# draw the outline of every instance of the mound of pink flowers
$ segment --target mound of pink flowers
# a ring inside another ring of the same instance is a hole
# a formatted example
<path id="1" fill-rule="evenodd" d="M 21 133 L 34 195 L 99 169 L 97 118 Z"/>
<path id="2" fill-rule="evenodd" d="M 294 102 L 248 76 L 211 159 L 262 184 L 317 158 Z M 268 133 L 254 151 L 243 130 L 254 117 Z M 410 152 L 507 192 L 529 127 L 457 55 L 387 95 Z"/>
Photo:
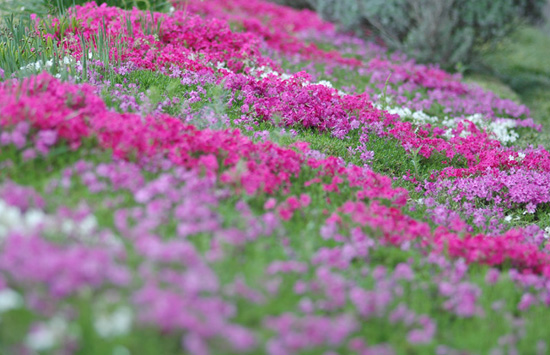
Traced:
<path id="1" fill-rule="evenodd" d="M 376 174 L 368 168 L 344 164 L 342 160 L 333 157 L 321 158 L 308 157 L 309 151 L 307 144 L 297 143 L 294 149 L 280 147 L 268 141 L 255 143 L 235 130 L 199 130 L 172 117 L 164 115 L 143 117 L 137 114 L 122 114 L 108 110 L 91 86 L 62 83 L 46 73 L 17 83 L 8 81 L 0 86 L 0 104 L 3 114 L 1 124 L 10 134 L 11 142 L 6 138 L 5 143 L 18 144 L 17 139 L 26 139 L 23 133 L 32 134 L 20 124 L 28 122 L 32 132 L 52 132 L 54 139 L 66 141 L 73 148 L 79 147 L 84 139 L 95 137 L 102 148 L 112 150 L 115 157 L 164 157 L 176 165 L 196 170 L 208 176 L 219 177 L 219 182 L 251 194 L 259 192 L 272 193 L 277 192 L 288 193 L 293 181 L 298 180 L 306 171 L 317 171 L 303 185 L 319 184 L 325 192 L 337 194 L 343 189 L 354 189 L 356 199 L 343 204 L 340 211 L 351 216 L 354 222 L 376 229 L 381 228 L 383 239 L 396 245 L 417 240 L 422 246 L 474 261 L 497 265 L 507 260 L 519 267 L 550 274 L 550 257 L 535 244 L 527 242 L 520 231 L 510 231 L 503 236 L 493 237 L 464 235 L 465 225 L 458 217 L 450 225 L 454 232 L 441 227 L 432 233 L 426 222 L 415 222 L 400 211 L 407 199 L 407 193 L 403 188 L 393 189 L 390 178 Z M 278 213 L 287 220 L 292 212 L 300 207 L 300 203 L 288 200 Z M 370 200 L 389 199 L 396 206 L 386 207 Z"/>

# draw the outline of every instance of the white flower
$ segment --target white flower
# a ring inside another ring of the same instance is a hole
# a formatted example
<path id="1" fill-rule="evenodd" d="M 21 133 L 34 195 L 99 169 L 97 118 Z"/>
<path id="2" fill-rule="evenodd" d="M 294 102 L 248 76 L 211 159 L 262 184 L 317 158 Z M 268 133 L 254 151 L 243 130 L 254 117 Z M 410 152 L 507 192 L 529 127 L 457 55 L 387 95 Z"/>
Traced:
<path id="1" fill-rule="evenodd" d="M 73 233 L 76 228 L 76 225 L 73 220 L 68 219 L 61 221 L 61 231 L 65 234 L 69 234 Z"/>
<path id="2" fill-rule="evenodd" d="M 97 227 L 97 220 L 95 216 L 93 215 L 88 215 L 84 220 L 80 222 L 80 232 L 83 234 L 89 234 L 94 231 Z"/>
<path id="3" fill-rule="evenodd" d="M 41 323 L 38 328 L 27 335 L 26 342 L 27 345 L 34 350 L 38 351 L 42 351 L 50 349 L 54 347 L 62 336 L 66 333 L 67 329 L 67 324 L 65 320 L 59 317 L 55 317 L 46 323 Z"/>
<path id="4" fill-rule="evenodd" d="M 516 161 L 520 162 L 525 158 L 526 154 L 521 152 L 518 152 L 518 156 L 516 157 L 515 157 L 512 155 L 511 155 L 507 158 L 511 161 Z"/>
<path id="5" fill-rule="evenodd" d="M 22 297 L 16 292 L 8 288 L 0 291 L 0 314 L 10 310 L 18 308 L 22 306 L 23 302 Z"/>
<path id="6" fill-rule="evenodd" d="M 45 350 L 52 348 L 55 344 L 55 334 L 49 329 L 44 327 L 30 333 L 27 337 L 26 342 L 29 347 L 33 349 L 38 351 Z"/>
<path id="7" fill-rule="evenodd" d="M 22 220 L 21 212 L 17 208 L 7 205 L 4 200 L 0 199 L 0 239 L 6 237 L 7 233 L 8 233 L 14 230 L 21 230 L 24 224 Z"/>
<path id="8" fill-rule="evenodd" d="M 331 82 L 324 80 L 322 80 L 317 83 L 318 85 L 322 85 L 329 88 L 333 88 L 332 84 L 331 83 Z"/>
<path id="9" fill-rule="evenodd" d="M 415 122 L 418 123 L 425 123 L 429 122 L 434 123 L 438 121 L 438 119 L 437 117 L 433 117 L 426 114 L 422 111 L 417 111 L 413 113 L 412 112 L 412 117 Z"/>
<path id="10" fill-rule="evenodd" d="M 28 228 L 32 228 L 33 229 L 44 223 L 46 221 L 46 217 L 44 213 L 42 211 L 35 209 L 31 209 L 25 213 L 24 218 L 25 223 Z"/>
<path id="11" fill-rule="evenodd" d="M 511 119 L 500 118 L 493 122 L 492 122 L 485 126 L 486 129 L 491 132 L 494 133 L 498 140 L 503 143 L 512 143 L 516 141 L 519 137 L 518 133 L 512 130 L 517 125 L 515 120 Z"/>
<path id="12" fill-rule="evenodd" d="M 292 76 L 285 73 L 284 73 L 281 75 L 280 76 L 283 80 L 287 80 L 291 78 Z"/>
<path id="13" fill-rule="evenodd" d="M 94 324 L 96 330 L 99 335 L 105 338 L 118 336 L 126 334 L 129 332 L 132 324 L 133 317 L 133 313 L 129 307 L 121 307 L 111 314 L 100 313 L 100 315 L 95 319 Z"/>

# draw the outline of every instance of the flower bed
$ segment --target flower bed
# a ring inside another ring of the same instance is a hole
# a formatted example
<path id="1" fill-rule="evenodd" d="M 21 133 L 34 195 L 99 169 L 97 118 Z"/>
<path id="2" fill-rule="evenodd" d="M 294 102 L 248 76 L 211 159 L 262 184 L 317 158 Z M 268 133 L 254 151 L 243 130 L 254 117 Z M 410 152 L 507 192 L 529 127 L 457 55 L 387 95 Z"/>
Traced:
<path id="1" fill-rule="evenodd" d="M 252 353 L 283 354 L 389 354 L 407 352 L 447 354 L 515 350 L 545 354 L 547 333 L 544 326 L 550 300 L 550 250 L 545 229 L 548 225 L 548 151 L 541 147 L 518 148 L 512 144 L 527 130 L 539 130 L 525 107 L 461 82 L 461 77 L 384 52 L 384 48 L 341 33 L 309 11 L 300 12 L 258 0 L 193 2 L 174 4 L 175 12 L 168 14 L 127 11 L 93 3 L 69 9 L 75 25 L 59 30 L 60 19 L 33 19 L 50 31 L 73 75 L 66 81 L 44 72 L 0 82 L 0 165 L 0 352 L 103 353 L 115 351 L 206 354 Z M 24 71 L 57 66 L 41 64 L 20 69 Z M 322 41 L 333 41 L 328 51 Z M 10 324 L 20 325 L 10 334 Z M 394 163 L 391 155 L 404 158 Z"/>

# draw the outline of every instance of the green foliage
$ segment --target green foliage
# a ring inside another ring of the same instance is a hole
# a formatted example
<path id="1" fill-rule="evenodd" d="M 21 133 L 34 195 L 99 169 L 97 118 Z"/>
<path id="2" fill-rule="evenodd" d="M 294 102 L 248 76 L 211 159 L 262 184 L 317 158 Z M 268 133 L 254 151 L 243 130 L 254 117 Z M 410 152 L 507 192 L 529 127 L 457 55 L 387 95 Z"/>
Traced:
<path id="1" fill-rule="evenodd" d="M 534 21 L 540 19 L 545 0 L 505 0 L 499 1 L 483 0 L 348 0 L 308 0 L 310 6 L 326 18 L 340 23 L 344 29 L 360 32 L 366 28 L 371 30 L 373 34 L 381 36 L 392 49 L 402 51 L 421 62 L 435 62 L 448 69 L 454 69 L 458 65 L 470 64 L 474 59 L 478 49 L 485 45 L 492 44 L 506 35 L 522 20 Z M 294 1 L 283 1 L 292 6 Z"/>
<path id="2" fill-rule="evenodd" d="M 69 8 L 76 5 L 82 5 L 91 1 L 92 0 L 23 0 L 21 1 L 13 1 L 0 4 L 0 12 L 13 13 L 19 13 L 23 12 L 28 13 L 35 13 L 39 15 L 56 14 L 64 13 Z M 165 0 L 93 0 L 99 5 L 104 3 L 110 6 L 114 6 L 126 9 L 131 9 L 136 7 L 142 10 L 161 11 L 167 11 L 171 4 Z"/>
<path id="3" fill-rule="evenodd" d="M 3 71 L 3 76 L 0 80 L 9 78 L 13 75 L 20 77 L 36 73 L 46 66 L 54 73 L 61 73 L 61 65 L 60 58 L 63 57 L 55 39 L 49 38 L 47 39 L 42 35 L 46 33 L 40 30 L 30 18 L 29 14 L 24 14 L 16 16 L 12 15 L 0 19 L 0 67 Z"/>
<path id="4" fill-rule="evenodd" d="M 526 135 L 526 140 L 535 145 L 542 144 L 548 147 L 550 143 L 550 63 L 550 37 L 542 31 L 534 27 L 520 27 L 493 49 L 482 51 L 482 56 L 484 67 L 479 69 L 494 76 L 507 85 L 518 95 L 520 100 L 530 108 L 532 117 L 538 122 L 543 124 L 543 132 L 535 137 Z"/>
<path id="5" fill-rule="evenodd" d="M 73 57 L 62 48 L 55 37 L 47 34 L 63 33 L 70 28 L 78 27 L 79 23 L 75 18 L 65 14 L 59 16 L 56 24 L 54 26 L 51 18 L 46 18 L 36 22 L 26 13 L 12 14 L 0 19 L 0 67 L 3 71 L 0 81 L 15 77 L 20 78 L 32 75 L 45 71 L 63 80 L 77 77 L 76 63 Z M 84 55 L 82 59 L 82 77 L 87 78 L 87 64 L 90 59 L 97 59 L 106 64 L 105 68 L 110 68 L 109 47 L 108 38 L 102 28 L 97 35 L 93 35 L 92 40 L 86 40 L 80 37 Z M 116 41 L 119 53 L 124 45 L 123 41 Z"/>

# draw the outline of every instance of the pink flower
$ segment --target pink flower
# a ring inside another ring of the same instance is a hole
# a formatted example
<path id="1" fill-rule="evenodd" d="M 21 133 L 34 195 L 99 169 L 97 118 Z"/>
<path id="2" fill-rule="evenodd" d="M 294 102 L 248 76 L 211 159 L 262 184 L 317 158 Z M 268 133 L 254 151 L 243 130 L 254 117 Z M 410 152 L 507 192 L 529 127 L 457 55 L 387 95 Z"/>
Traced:
<path id="1" fill-rule="evenodd" d="M 537 299 L 533 294 L 529 293 L 524 293 L 526 294 L 523 294 L 521 299 L 517 307 L 519 311 L 524 311 L 526 310 L 533 305 L 537 303 Z"/>
<path id="2" fill-rule="evenodd" d="M 497 283 L 499 279 L 500 275 L 500 273 L 497 269 L 491 268 L 487 271 L 486 275 L 485 280 L 490 285 Z"/>
<path id="3" fill-rule="evenodd" d="M 264 205 L 264 209 L 269 210 L 274 208 L 275 207 L 277 202 L 276 199 L 271 197 L 266 201 Z"/>
<path id="4" fill-rule="evenodd" d="M 414 276 L 414 275 L 413 271 L 409 265 L 405 263 L 401 263 L 396 266 L 393 276 L 396 280 L 403 279 L 409 281 L 413 280 Z"/>
<path id="5" fill-rule="evenodd" d="M 309 206 L 311 199 L 309 195 L 307 194 L 301 194 L 300 197 L 300 204 L 302 208 Z"/>
<path id="6" fill-rule="evenodd" d="M 436 324 L 427 316 L 424 315 L 419 317 L 418 323 L 423 327 L 421 328 L 412 330 L 408 333 L 407 338 L 408 342 L 412 344 L 425 344 L 430 343 L 435 335 L 436 329 Z"/>

